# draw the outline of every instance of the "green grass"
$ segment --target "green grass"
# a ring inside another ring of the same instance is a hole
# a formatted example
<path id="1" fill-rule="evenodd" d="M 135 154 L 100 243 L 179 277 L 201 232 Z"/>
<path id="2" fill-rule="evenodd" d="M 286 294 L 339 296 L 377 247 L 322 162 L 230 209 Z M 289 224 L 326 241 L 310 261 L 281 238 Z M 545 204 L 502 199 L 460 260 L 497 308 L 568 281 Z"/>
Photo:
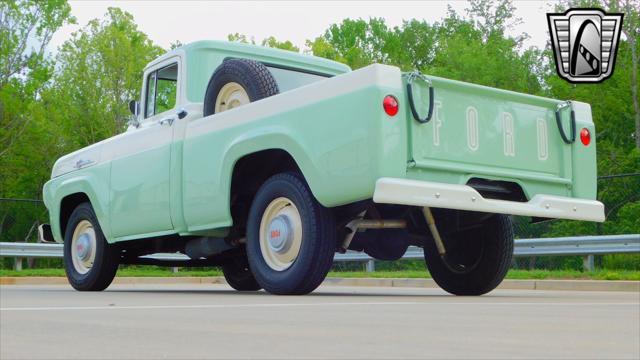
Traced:
<path id="1" fill-rule="evenodd" d="M 640 271 L 620 270 L 597 270 L 593 272 L 584 272 L 572 270 L 510 270 L 506 279 L 570 279 L 613 280 L 640 280 Z M 182 269 L 174 274 L 170 269 L 155 267 L 128 267 L 119 270 L 117 275 L 121 277 L 151 277 L 222 276 L 221 271 L 216 269 L 210 270 L 202 270 Z M 329 273 L 329 277 L 360 278 L 366 277 L 375 278 L 428 278 L 429 274 L 425 271 L 413 270 L 406 270 L 402 271 L 379 271 L 371 273 L 359 271 L 338 271 Z M 48 277 L 65 276 L 63 269 L 26 269 L 19 271 L 0 269 L 0 276 L 8 277 L 17 276 L 21 277 L 30 276 L 43 276 Z"/>

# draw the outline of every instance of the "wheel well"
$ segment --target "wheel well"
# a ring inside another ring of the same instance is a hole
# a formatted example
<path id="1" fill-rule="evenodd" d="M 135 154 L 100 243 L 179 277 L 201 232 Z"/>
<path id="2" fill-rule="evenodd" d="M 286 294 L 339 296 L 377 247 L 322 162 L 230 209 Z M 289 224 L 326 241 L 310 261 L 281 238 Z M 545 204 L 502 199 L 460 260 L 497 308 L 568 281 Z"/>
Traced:
<path id="1" fill-rule="evenodd" d="M 62 199 L 60 209 L 60 217 L 59 215 L 60 222 L 61 236 L 64 238 L 68 221 L 72 213 L 76 207 L 82 203 L 87 202 L 91 203 L 89 197 L 84 193 L 75 193 L 66 196 Z"/>
<path id="2" fill-rule="evenodd" d="M 278 173 L 290 171 L 300 172 L 298 165 L 289 153 L 280 149 L 269 149 L 250 154 L 243 157 L 238 160 L 233 169 L 230 195 L 231 213 L 233 220 L 235 230 L 238 236 L 244 235 L 248 215 L 252 200 L 261 185 L 270 177 Z"/>

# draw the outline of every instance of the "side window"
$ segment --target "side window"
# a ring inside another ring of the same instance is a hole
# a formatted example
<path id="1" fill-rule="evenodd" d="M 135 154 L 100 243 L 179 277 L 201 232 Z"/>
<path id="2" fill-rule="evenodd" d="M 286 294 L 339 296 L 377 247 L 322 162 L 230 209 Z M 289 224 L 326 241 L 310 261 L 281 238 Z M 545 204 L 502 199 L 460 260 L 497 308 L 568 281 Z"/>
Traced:
<path id="1" fill-rule="evenodd" d="M 147 82 L 146 104 L 145 109 L 145 118 L 154 115 L 155 111 L 155 100 L 156 78 L 157 72 L 155 71 L 148 75 Z"/>
<path id="2" fill-rule="evenodd" d="M 145 110 L 145 118 L 173 109 L 176 105 L 177 91 L 177 76 L 178 64 L 172 64 L 149 74 L 147 80 L 147 88 Z"/>

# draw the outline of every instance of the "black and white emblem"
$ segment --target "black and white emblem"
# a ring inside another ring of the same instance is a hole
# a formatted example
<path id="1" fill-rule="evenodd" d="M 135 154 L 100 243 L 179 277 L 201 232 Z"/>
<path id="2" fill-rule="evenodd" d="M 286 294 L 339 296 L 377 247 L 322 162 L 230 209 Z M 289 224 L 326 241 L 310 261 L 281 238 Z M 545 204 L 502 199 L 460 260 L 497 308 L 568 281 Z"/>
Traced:
<path id="1" fill-rule="evenodd" d="M 609 78 L 613 72 L 622 22 L 623 14 L 617 13 L 608 14 L 599 9 L 571 9 L 566 12 L 558 14 L 554 13 L 547 14 L 547 18 L 555 57 L 557 71 L 560 77 L 574 83 L 597 83 Z"/>

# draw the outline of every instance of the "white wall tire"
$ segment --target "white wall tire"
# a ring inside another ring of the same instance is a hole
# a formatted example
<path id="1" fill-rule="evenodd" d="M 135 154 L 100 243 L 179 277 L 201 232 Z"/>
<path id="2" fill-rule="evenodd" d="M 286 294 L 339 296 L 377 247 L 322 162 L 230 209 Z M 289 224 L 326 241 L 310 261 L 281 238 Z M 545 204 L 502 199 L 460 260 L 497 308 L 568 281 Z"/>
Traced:
<path id="1" fill-rule="evenodd" d="M 263 214 L 260 226 L 259 235 L 261 251 L 263 258 L 269 267 L 277 271 L 282 271 L 288 269 L 295 261 L 299 254 L 302 242 L 302 221 L 298 210 L 293 201 L 285 197 L 280 197 L 271 201 L 265 210 Z"/>
<path id="2" fill-rule="evenodd" d="M 274 294 L 291 295 L 305 294 L 314 290 L 322 283 L 332 264 L 336 246 L 336 235 L 335 222 L 332 212 L 317 202 L 301 175 L 294 173 L 281 173 L 271 177 L 259 189 L 252 203 L 247 224 L 247 254 L 251 270 L 259 284 L 267 291 Z"/>
<path id="3" fill-rule="evenodd" d="M 108 244 L 102 232 L 94 211 L 89 203 L 82 203 L 75 208 L 69 219 L 65 230 L 64 249 L 64 262 L 67 279 L 74 289 L 81 291 L 100 291 L 106 289 L 114 279 L 118 266 L 120 252 L 116 246 Z"/>
<path id="4" fill-rule="evenodd" d="M 90 271 L 95 259 L 97 243 L 95 230 L 92 224 L 87 220 L 81 220 L 75 227 L 71 240 L 71 259 L 75 270 L 80 274 L 84 275 Z"/>

